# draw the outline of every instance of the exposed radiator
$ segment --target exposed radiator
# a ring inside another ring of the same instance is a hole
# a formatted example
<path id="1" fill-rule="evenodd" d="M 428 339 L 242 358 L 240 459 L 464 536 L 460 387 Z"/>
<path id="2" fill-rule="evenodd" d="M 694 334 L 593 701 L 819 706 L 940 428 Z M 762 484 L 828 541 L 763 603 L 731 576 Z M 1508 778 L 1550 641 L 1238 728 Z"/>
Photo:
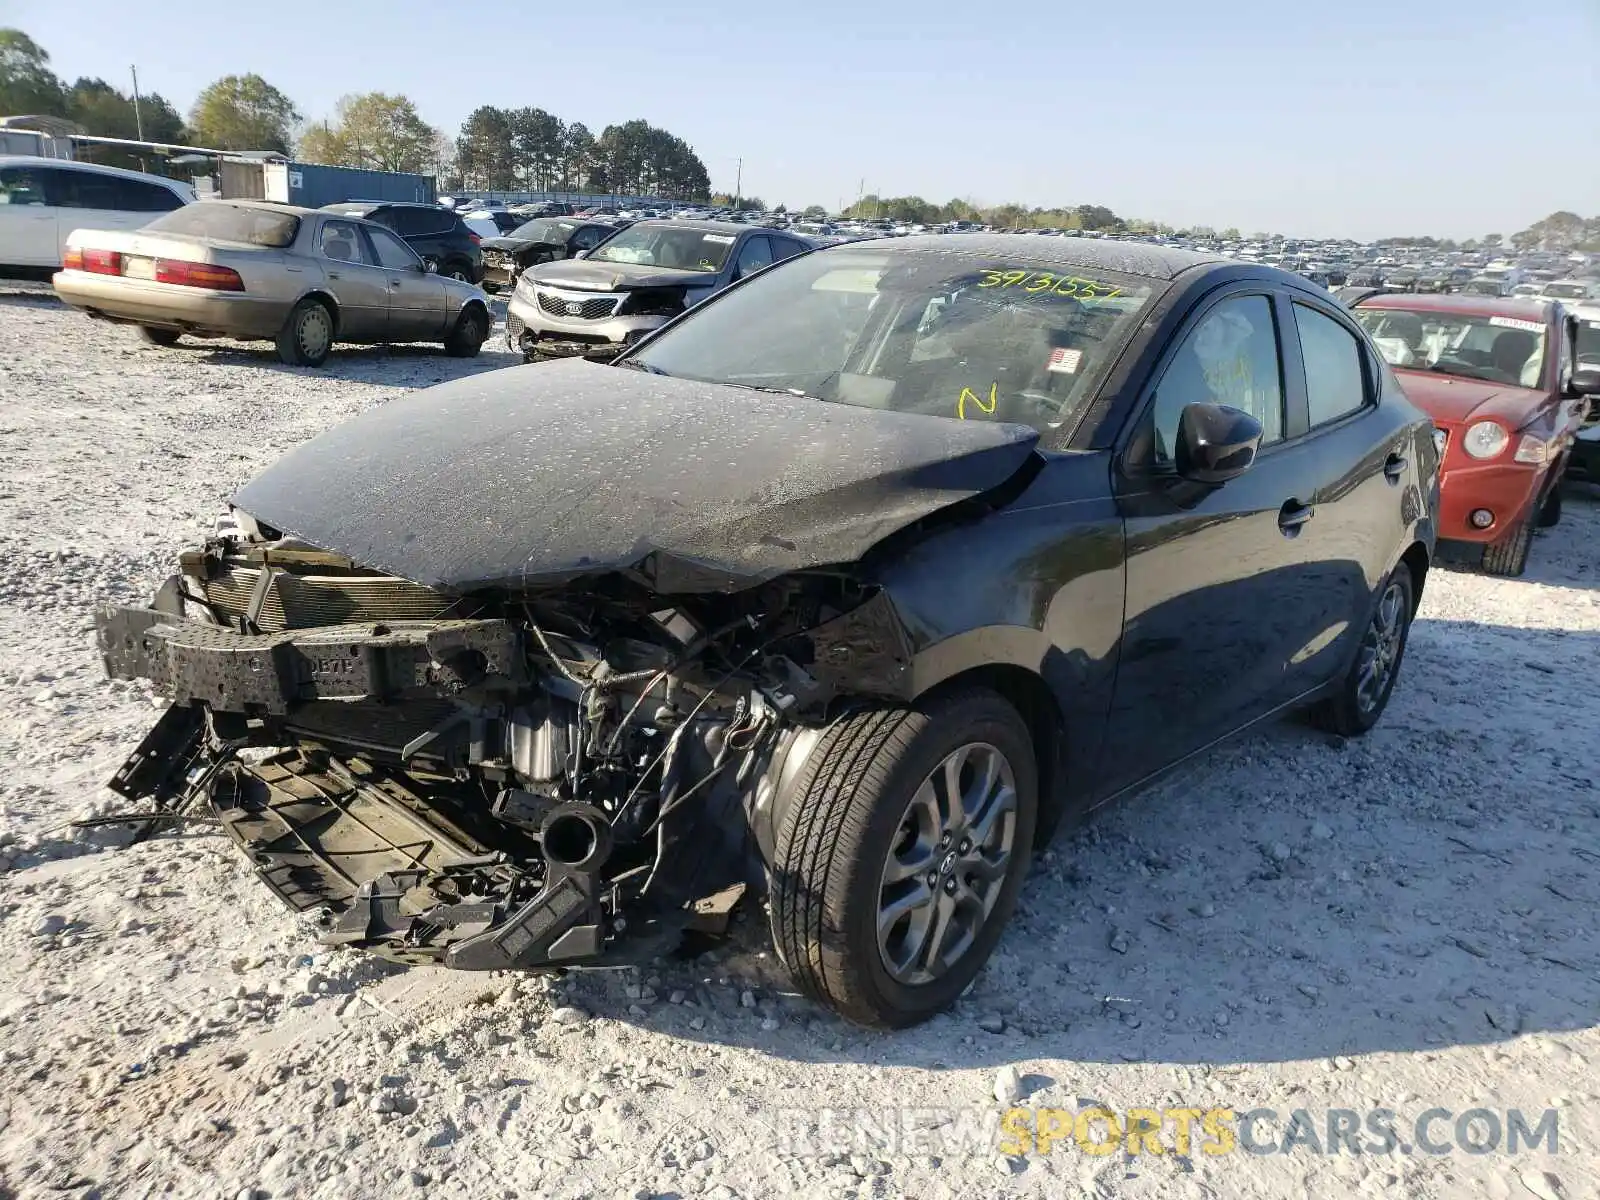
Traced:
<path id="1" fill-rule="evenodd" d="M 276 569 L 255 622 L 263 632 L 385 620 L 425 620 L 468 614 L 450 608 L 455 600 L 431 589 L 395 577 L 378 575 L 324 575 L 298 574 Z M 220 573 L 202 583 L 207 599 L 223 619 L 232 622 L 247 614 L 263 568 L 226 564 Z"/>

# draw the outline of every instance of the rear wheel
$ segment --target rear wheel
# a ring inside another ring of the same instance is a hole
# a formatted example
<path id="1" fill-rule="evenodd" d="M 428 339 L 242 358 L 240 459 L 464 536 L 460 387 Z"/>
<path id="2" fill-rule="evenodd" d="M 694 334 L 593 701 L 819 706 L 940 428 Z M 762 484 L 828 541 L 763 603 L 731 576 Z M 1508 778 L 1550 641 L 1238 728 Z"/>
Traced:
<path id="1" fill-rule="evenodd" d="M 1534 520 L 1530 517 L 1523 517 L 1505 538 L 1484 548 L 1482 559 L 1482 567 L 1486 574 L 1505 577 L 1516 577 L 1522 575 L 1525 569 L 1531 545 Z"/>
<path id="2" fill-rule="evenodd" d="M 1036 763 L 1027 727 L 1015 709 L 995 693 L 974 687 L 914 709 L 880 709 L 849 715 L 828 730 L 807 764 L 776 836 L 770 904 L 771 927 L 778 951 L 801 989 L 854 1022 L 877 1027 L 904 1027 L 925 1020 L 951 1004 L 974 978 L 1000 938 L 1027 870 L 1037 812 Z"/>
<path id="3" fill-rule="evenodd" d="M 152 346 L 167 348 L 176 345 L 181 335 L 178 330 L 147 326 L 139 326 L 139 334 L 142 340 Z"/>
<path id="4" fill-rule="evenodd" d="M 487 314 L 475 305 L 463 311 L 443 343 L 447 353 L 455 357 L 472 357 L 477 355 L 489 335 L 489 324 Z"/>
<path id="5" fill-rule="evenodd" d="M 321 302 L 313 299 L 305 299 L 298 303 L 290 313 L 276 339 L 276 348 L 281 361 L 288 365 L 317 367 L 324 363 L 333 345 L 334 319 L 331 310 Z"/>
<path id="6" fill-rule="evenodd" d="M 1353 665 L 1335 693 L 1312 710 L 1313 720 L 1324 729 L 1346 736 L 1359 736 L 1374 727 L 1386 707 L 1399 674 L 1414 610 L 1415 584 L 1408 565 L 1400 563 L 1379 590 Z"/>
<path id="7" fill-rule="evenodd" d="M 472 283 L 470 270 L 465 266 L 453 263 L 441 268 L 441 273 L 447 278 L 466 283 Z"/>

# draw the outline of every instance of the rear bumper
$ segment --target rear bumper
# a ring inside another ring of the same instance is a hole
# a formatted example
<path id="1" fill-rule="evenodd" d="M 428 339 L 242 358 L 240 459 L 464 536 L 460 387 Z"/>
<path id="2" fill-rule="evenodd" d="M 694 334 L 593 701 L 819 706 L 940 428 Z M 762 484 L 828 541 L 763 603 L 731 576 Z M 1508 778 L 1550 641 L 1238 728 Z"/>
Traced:
<path id="1" fill-rule="evenodd" d="M 275 338 L 292 304 L 245 293 L 216 292 L 205 289 L 64 270 L 53 275 L 53 287 L 64 302 L 103 319 L 201 334 L 253 339 Z"/>

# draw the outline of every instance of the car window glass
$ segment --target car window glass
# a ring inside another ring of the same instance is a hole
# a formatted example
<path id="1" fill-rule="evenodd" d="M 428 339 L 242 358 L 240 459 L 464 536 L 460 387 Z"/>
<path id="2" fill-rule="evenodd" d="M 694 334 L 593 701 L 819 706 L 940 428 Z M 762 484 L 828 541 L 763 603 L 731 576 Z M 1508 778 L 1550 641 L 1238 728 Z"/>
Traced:
<path id="1" fill-rule="evenodd" d="M 41 206 L 48 204 L 46 184 L 48 172 L 31 167 L 0 167 L 0 205 Z"/>
<path id="2" fill-rule="evenodd" d="M 365 215 L 365 219 L 391 229 L 403 237 L 415 236 L 420 232 L 411 210 L 403 209 L 377 209 Z"/>
<path id="3" fill-rule="evenodd" d="M 389 231 L 381 228 L 369 228 L 365 230 L 377 255 L 379 265 L 385 268 L 397 270 L 415 270 L 420 261 L 418 257 L 404 241 Z"/>
<path id="4" fill-rule="evenodd" d="M 741 278 L 769 265 L 774 261 L 769 239 L 763 236 L 750 237 L 741 249 L 736 264 L 736 273 Z"/>
<path id="5" fill-rule="evenodd" d="M 343 221 L 328 221 L 323 224 L 320 236 L 320 245 L 322 256 L 333 261 L 359 264 L 370 263 L 362 247 L 358 229 L 351 223 Z"/>
<path id="6" fill-rule="evenodd" d="M 75 170 L 66 170 L 58 173 L 58 197 L 55 204 L 62 207 L 101 210 L 120 210 L 119 181 L 115 177 L 87 171 Z"/>
<path id="7" fill-rule="evenodd" d="M 1222 301 L 1187 335 L 1161 377 L 1153 407 L 1153 456 L 1155 463 L 1172 464 L 1180 415 L 1187 404 L 1212 403 L 1235 407 L 1256 417 L 1263 429 L 1262 445 L 1280 440 L 1283 432 L 1283 409 L 1281 371 L 1271 302 L 1264 296 L 1241 296 Z"/>
<path id="8" fill-rule="evenodd" d="M 769 238 L 774 252 L 774 261 L 780 261 L 798 254 L 805 248 L 802 244 L 789 239 Z"/>
<path id="9" fill-rule="evenodd" d="M 170 189 L 160 185 L 137 180 L 117 179 L 116 183 L 117 207 L 126 211 L 143 212 L 169 212 L 181 206 L 181 201 Z"/>
<path id="10" fill-rule="evenodd" d="M 587 227 L 580 230 L 571 237 L 570 242 L 571 247 L 576 250 L 592 250 L 602 242 L 609 230 L 598 227 Z"/>
<path id="11" fill-rule="evenodd" d="M 1336 320 L 1296 302 L 1293 310 L 1304 362 L 1310 423 L 1312 427 L 1337 419 L 1362 407 L 1368 398 L 1360 342 Z"/>

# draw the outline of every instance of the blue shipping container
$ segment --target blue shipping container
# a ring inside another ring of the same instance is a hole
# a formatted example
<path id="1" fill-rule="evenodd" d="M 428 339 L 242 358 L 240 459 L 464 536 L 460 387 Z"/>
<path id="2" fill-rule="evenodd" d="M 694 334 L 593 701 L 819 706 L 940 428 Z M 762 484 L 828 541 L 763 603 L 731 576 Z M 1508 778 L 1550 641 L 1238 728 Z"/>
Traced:
<path id="1" fill-rule="evenodd" d="M 436 200 L 435 177 L 416 174 L 376 171 L 345 167 L 287 162 L 270 162 L 264 165 L 265 199 L 312 208 L 345 201 L 366 200 L 433 204 Z"/>

